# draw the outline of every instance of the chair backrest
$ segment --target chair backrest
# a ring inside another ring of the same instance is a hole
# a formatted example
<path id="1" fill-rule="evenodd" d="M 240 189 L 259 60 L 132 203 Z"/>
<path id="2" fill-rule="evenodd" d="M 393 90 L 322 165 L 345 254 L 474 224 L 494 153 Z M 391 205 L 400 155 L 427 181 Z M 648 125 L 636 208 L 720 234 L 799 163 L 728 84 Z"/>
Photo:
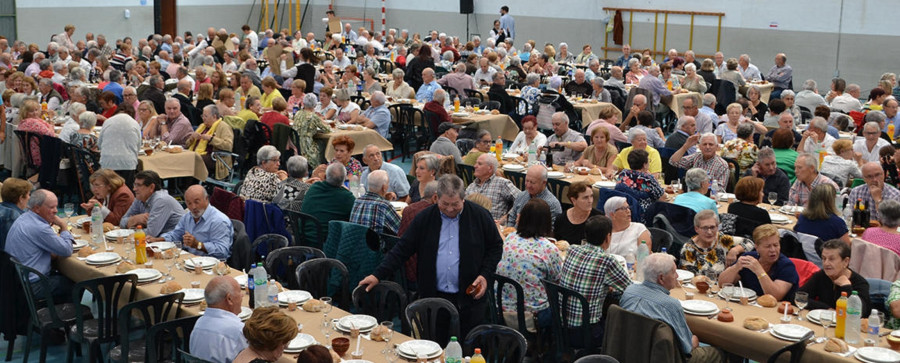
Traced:
<path id="1" fill-rule="evenodd" d="M 458 138 L 456 142 L 457 147 L 459 150 L 461 155 L 465 155 L 476 145 L 476 140 L 469 138 Z"/>
<path id="2" fill-rule="evenodd" d="M 720 115 L 725 114 L 728 105 L 736 101 L 735 85 L 731 82 L 726 80 L 715 80 L 712 87 L 716 88 L 716 101 L 715 112 Z"/>
<path id="3" fill-rule="evenodd" d="M 11 259 L 15 266 L 20 283 L 24 290 L 31 318 L 32 326 L 38 327 L 42 325 L 39 320 L 38 310 L 44 307 L 50 307 L 48 310 L 52 321 L 57 324 L 61 324 L 61 320 L 56 310 L 51 292 L 51 287 L 47 277 L 38 271 L 19 262 L 13 258 Z M 37 296 L 35 289 L 39 286 L 39 291 L 47 292 L 41 297 Z M 35 281 L 30 281 L 30 275 L 34 275 L 39 278 Z"/>
<path id="4" fill-rule="evenodd" d="M 22 156 L 25 161 L 26 168 L 35 171 L 37 170 L 37 166 L 35 161 L 32 156 L 31 149 L 34 145 L 31 144 L 32 134 L 25 131 L 15 130 L 14 132 L 18 138 L 20 144 L 22 148 Z M 39 137 L 38 139 L 37 139 L 39 144 Z"/>
<path id="5" fill-rule="evenodd" d="M 284 211 L 290 221 L 291 227 L 291 232 L 293 233 L 294 245 L 313 247 L 319 249 L 324 245 L 325 233 L 322 223 L 314 216 L 306 213 L 289 211 Z M 307 228 L 315 228 L 316 232 L 315 236 L 310 236 L 307 232 Z"/>
<path id="6" fill-rule="evenodd" d="M 99 169 L 99 160 L 90 151 L 76 147 L 70 147 L 69 150 L 70 159 L 75 167 L 78 189 L 82 202 L 87 202 L 93 193 L 91 192 L 89 178 L 94 172 Z"/>
<path id="7" fill-rule="evenodd" d="M 253 262 L 254 260 L 254 255 L 249 238 L 246 233 L 244 224 L 240 221 L 232 218 L 233 230 L 234 230 L 231 250 L 231 254 L 228 260 L 228 265 L 239 270 L 248 270 Z"/>
<path id="8" fill-rule="evenodd" d="M 484 102 L 484 95 L 478 90 L 466 88 L 464 88 L 464 91 L 467 97 L 472 98 L 477 98 L 481 101 L 479 102 Z"/>
<path id="9" fill-rule="evenodd" d="M 506 177 L 520 190 L 524 190 L 525 182 L 525 173 L 521 172 L 517 172 L 505 170 L 503 172 Z"/>
<path id="10" fill-rule="evenodd" d="M 558 98 L 562 96 L 555 94 L 542 94 L 538 99 L 537 109 L 535 113 L 537 121 L 537 127 L 540 129 L 552 129 L 552 121 L 551 123 L 552 114 L 557 111 L 557 107 L 556 103 Z"/>
<path id="11" fill-rule="evenodd" d="M 900 279 L 900 255 L 887 248 L 862 240 L 858 239 L 853 241 L 849 268 L 866 278 L 876 278 L 891 281 L 895 281 Z"/>
<path id="12" fill-rule="evenodd" d="M 651 235 L 652 245 L 652 253 L 661 252 L 663 248 L 667 248 L 667 253 L 671 245 L 673 240 L 673 236 L 667 231 L 659 228 L 651 227 L 647 227 Z"/>
<path id="13" fill-rule="evenodd" d="M 270 276 L 290 289 L 299 289 L 299 282 L 295 280 L 296 276 L 295 272 L 298 265 L 308 260 L 325 257 L 324 252 L 317 248 L 305 246 L 289 246 L 277 249 L 268 254 L 265 263 L 265 268 Z"/>
<path id="14" fill-rule="evenodd" d="M 349 273 L 345 265 L 337 259 L 327 258 L 318 258 L 305 261 L 299 264 L 295 273 L 300 289 L 307 291 L 315 298 L 319 298 L 323 296 L 330 296 L 338 307 L 348 308 L 349 302 L 349 292 L 348 294 Z M 337 284 L 332 284 L 332 280 L 336 280 Z"/>
<path id="15" fill-rule="evenodd" d="M 457 164 L 457 174 L 463 181 L 466 186 L 473 182 L 474 178 L 474 166 L 469 165 L 465 164 Z"/>
<path id="16" fill-rule="evenodd" d="M 287 247 L 291 242 L 285 237 L 279 234 L 270 233 L 268 234 L 264 234 L 256 238 L 251 245 L 251 249 L 256 255 L 260 257 L 269 255 L 272 252 L 280 248 Z"/>
<path id="17" fill-rule="evenodd" d="M 567 205 L 571 205 L 571 203 L 568 203 L 569 200 L 564 193 L 565 189 L 571 184 L 563 179 L 548 178 L 548 182 L 547 187 L 549 190 L 563 206 Z M 567 207 L 563 207 L 564 211 Z"/>
<path id="18" fill-rule="evenodd" d="M 527 329 L 524 289 L 517 281 L 495 273 L 491 277 L 491 281 L 488 282 L 487 294 L 493 323 L 507 325 L 504 315 L 503 304 L 504 289 L 510 288 L 515 291 L 516 300 L 515 304 L 516 326 L 517 330 L 521 333 L 531 335 Z"/>
<path id="19" fill-rule="evenodd" d="M 188 363 L 212 363 L 212 362 L 202 359 L 192 355 L 185 350 L 181 348 L 177 349 L 178 355 L 178 360 L 175 362 Z"/>
<path id="20" fill-rule="evenodd" d="M 60 169 L 60 160 L 63 154 L 64 147 L 74 147 L 55 136 L 40 135 L 36 135 L 39 139 L 41 158 L 42 162 L 38 172 L 38 181 L 41 187 L 52 191 L 56 191 L 58 178 Z"/>
<path id="21" fill-rule="evenodd" d="M 621 88 L 614 86 L 604 86 L 605 89 L 609 91 L 611 99 L 611 103 L 621 111 L 624 113 L 625 105 L 627 101 L 627 96 L 625 92 Z"/>
<path id="22" fill-rule="evenodd" d="M 464 355 L 471 355 L 475 348 L 481 348 L 481 351 L 486 361 L 501 363 L 519 363 L 523 362 L 526 355 L 527 347 L 527 340 L 519 331 L 502 325 L 487 324 L 477 326 L 470 331 L 465 338 L 463 346 Z"/>
<path id="23" fill-rule="evenodd" d="M 598 194 L 598 200 L 596 206 L 597 209 L 602 211 L 604 210 L 604 206 L 607 200 L 612 197 L 625 197 L 632 212 L 632 221 L 641 222 L 641 208 L 638 199 L 628 194 L 617 190 L 606 188 L 600 188 Z"/>
<path id="24" fill-rule="evenodd" d="M 607 354 L 622 362 L 633 362 L 646 363 L 666 361 L 684 362 L 684 356 L 673 330 L 669 325 L 659 320 L 626 310 L 617 305 L 611 305 L 606 316 L 606 324 L 602 347 L 602 354 Z"/>
<path id="25" fill-rule="evenodd" d="M 177 351 L 182 350 L 189 350 L 190 344 L 190 335 L 200 315 L 187 317 L 171 320 L 153 325 L 148 331 L 146 345 L 147 353 L 146 357 L 148 362 L 170 361 L 175 362 L 179 362 Z"/>
<path id="26" fill-rule="evenodd" d="M 794 258 L 790 258 L 790 259 L 794 265 L 799 277 L 798 286 L 802 286 L 808 281 L 811 276 L 820 270 L 818 266 L 808 261 L 801 259 Z"/>
<path id="27" fill-rule="evenodd" d="M 554 344 L 559 355 L 566 355 L 574 353 L 578 349 L 584 349 L 592 347 L 592 335 L 590 325 L 591 320 L 590 307 L 586 298 L 577 292 L 542 278 L 542 283 L 546 290 L 552 316 L 552 331 Z M 577 309 L 581 309 L 581 320 L 576 328 L 575 323 L 569 314 Z M 569 329 L 577 329 L 580 333 L 576 335 L 569 335 Z M 577 341 L 571 340 L 577 336 Z"/>
<path id="28" fill-rule="evenodd" d="M 806 258 L 804 258 L 822 268 L 821 252 L 824 241 L 820 238 L 814 235 L 799 232 L 787 231 L 796 234 L 798 240 L 799 240 Z M 853 267 L 854 258 L 851 258 L 851 270 Z M 858 257 L 864 257 L 861 252 Z M 858 272 L 858 270 L 853 270 Z"/>
<path id="29" fill-rule="evenodd" d="M 500 110 L 501 106 L 501 102 L 500 102 L 496 100 L 489 100 L 481 103 L 479 106 L 481 109 L 490 110 Z"/>
<path id="30" fill-rule="evenodd" d="M 460 336 L 460 319 L 459 314 L 456 308 L 450 301 L 440 298 L 423 298 L 410 303 L 405 310 L 405 318 L 411 330 L 411 336 L 417 339 L 431 340 L 442 346 L 446 346 L 451 336 Z"/>
<path id="31" fill-rule="evenodd" d="M 139 330 L 146 330 L 155 325 L 164 322 L 177 318 L 180 310 L 184 295 L 183 291 L 176 293 L 153 297 L 132 302 L 126 305 L 120 309 L 118 315 L 119 333 L 120 337 L 119 344 L 121 351 L 120 357 L 127 359 L 129 356 L 130 341 L 133 337 L 132 334 Z"/>
<path id="32" fill-rule="evenodd" d="M 885 313 L 887 317 L 890 313 L 885 305 L 890 293 L 892 282 L 875 278 L 866 278 L 869 285 L 869 290 L 871 305 L 874 308 Z"/>
<path id="33" fill-rule="evenodd" d="M 791 232 L 786 229 L 780 229 L 780 243 L 781 253 L 790 258 L 794 258 L 804 260 L 808 260 L 803 250 L 803 247 L 796 234 L 787 232 Z"/>
<path id="34" fill-rule="evenodd" d="M 82 281 L 75 284 L 72 293 L 72 301 L 81 302 L 85 292 L 89 292 L 92 296 L 92 301 L 96 308 L 96 313 L 93 317 L 96 322 L 96 338 L 99 343 L 114 342 L 118 337 L 118 311 L 123 301 L 129 303 L 134 301 L 137 289 L 137 274 L 124 274 L 103 277 Z M 76 331 L 83 335 L 84 329 L 85 313 L 88 307 L 80 304 L 75 304 L 76 318 Z"/>
<path id="35" fill-rule="evenodd" d="M 396 318 L 403 321 L 403 314 L 407 305 L 407 296 L 403 288 L 397 283 L 390 281 L 381 281 L 366 293 L 364 286 L 359 286 L 353 290 L 352 297 L 353 306 L 359 314 L 365 314 L 373 316 L 379 321 L 392 321 Z"/>
<path id="36" fill-rule="evenodd" d="M 579 358 L 573 363 L 619 363 L 619 361 L 613 357 L 606 355 L 598 354 L 594 354 Z"/>
<path id="37" fill-rule="evenodd" d="M 809 339 L 814 337 L 814 331 L 809 331 L 805 336 L 798 341 L 792 344 L 783 347 L 770 356 L 767 362 L 770 363 L 774 363 L 779 362 L 779 357 L 783 354 L 787 352 L 790 354 L 790 363 L 799 363 L 805 351 Z"/>

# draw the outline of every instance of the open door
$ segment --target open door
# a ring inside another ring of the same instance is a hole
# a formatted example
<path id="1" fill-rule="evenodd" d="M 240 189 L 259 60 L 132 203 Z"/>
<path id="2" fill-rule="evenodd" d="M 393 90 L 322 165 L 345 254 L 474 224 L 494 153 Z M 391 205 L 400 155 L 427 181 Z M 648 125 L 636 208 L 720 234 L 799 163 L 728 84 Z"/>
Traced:
<path id="1" fill-rule="evenodd" d="M 154 30 L 156 34 L 162 34 L 160 35 L 170 34 L 173 38 L 178 35 L 176 27 L 176 0 L 154 0 Z"/>

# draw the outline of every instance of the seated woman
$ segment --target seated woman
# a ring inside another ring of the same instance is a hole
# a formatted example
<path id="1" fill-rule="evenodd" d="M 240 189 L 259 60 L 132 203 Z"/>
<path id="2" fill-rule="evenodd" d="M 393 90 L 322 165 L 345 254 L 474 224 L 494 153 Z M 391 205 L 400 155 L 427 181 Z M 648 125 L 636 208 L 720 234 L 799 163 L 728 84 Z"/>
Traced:
<path id="1" fill-rule="evenodd" d="M 580 244 L 585 238 L 584 224 L 587 219 L 595 215 L 603 214 L 593 208 L 594 204 L 593 191 L 588 181 L 583 181 L 570 184 L 567 190 L 567 195 L 572 207 L 555 219 L 554 235 L 557 240 L 564 240 L 574 244 Z"/>
<path id="2" fill-rule="evenodd" d="M 832 145 L 833 154 L 826 155 L 823 160 L 820 167 L 820 173 L 824 174 L 840 185 L 846 185 L 855 178 L 862 178 L 860 164 L 865 161 L 861 159 L 861 154 L 855 154 L 852 141 L 843 139 L 834 141 Z"/>
<path id="3" fill-rule="evenodd" d="M 409 198 L 410 196 L 410 203 L 414 203 L 420 200 L 424 194 L 426 186 L 428 183 L 437 179 L 439 173 L 440 163 L 439 155 L 433 154 L 420 156 L 419 160 L 415 162 L 415 170 L 414 174 L 416 179 L 410 183 Z"/>
<path id="4" fill-rule="evenodd" d="M 126 213 L 131 206 L 134 200 L 134 196 L 130 188 L 125 184 L 125 180 L 111 169 L 99 169 L 89 177 L 90 188 L 93 195 L 89 201 L 81 204 L 81 208 L 87 211 L 89 217 L 95 204 L 100 205 L 104 221 L 112 224 L 118 226 L 121 219 Z"/>
<path id="5" fill-rule="evenodd" d="M 754 130 L 754 126 L 750 123 L 742 123 L 737 128 L 736 137 L 724 143 L 724 145 L 719 151 L 719 156 L 734 160 L 738 163 L 742 173 L 752 167 L 757 160 L 759 148 L 753 140 Z"/>
<path id="6" fill-rule="evenodd" d="M 213 157 L 213 153 L 218 151 L 229 152 L 233 151 L 234 137 L 232 128 L 222 119 L 218 113 L 218 108 L 214 105 L 207 105 L 202 111 L 202 123 L 188 139 L 188 150 L 193 151 L 200 155 L 208 171 L 215 179 L 221 180 L 229 177 L 229 172 L 228 168 L 233 165 L 230 156 L 225 156 L 220 159 Z"/>
<path id="7" fill-rule="evenodd" d="M 617 177 L 615 190 L 625 193 L 634 197 L 638 200 L 642 210 L 647 210 L 654 202 L 665 199 L 665 192 L 653 175 L 649 173 L 649 163 L 647 150 L 633 150 L 628 156 L 629 169 L 622 170 Z"/>
<path id="8" fill-rule="evenodd" d="M 897 231 L 900 226 L 900 202 L 893 200 L 883 200 L 878 206 L 878 220 L 881 226 L 868 228 L 862 235 L 862 239 L 891 250 L 900 255 L 900 232 Z"/>
<path id="9" fill-rule="evenodd" d="M 320 157 L 320 152 L 314 138 L 316 134 L 329 132 L 331 129 L 324 123 L 315 109 L 317 102 L 316 94 L 308 93 L 303 96 L 302 107 L 294 116 L 293 127 L 298 135 L 298 147 L 300 154 L 306 156 L 310 167 L 314 168 L 319 165 Z M 325 95 L 324 88 L 321 94 Z"/>
<path id="10" fill-rule="evenodd" d="M 702 210 L 694 216 L 694 228 L 697 235 L 683 246 L 679 258 L 678 264 L 681 268 L 697 274 L 710 270 L 720 273 L 728 266 L 732 265 L 742 253 L 754 250 L 754 244 L 745 238 L 740 244 L 731 236 L 719 232 L 719 220 L 716 214 L 710 210 Z"/>
<path id="11" fill-rule="evenodd" d="M 362 172 L 362 167 L 360 162 L 351 156 L 355 146 L 355 142 L 349 136 L 343 135 L 334 138 L 332 142 L 332 146 L 334 150 L 334 159 L 330 162 L 337 162 L 344 166 L 345 166 L 348 180 L 352 176 L 360 177 Z"/>
<path id="12" fill-rule="evenodd" d="M 272 145 L 265 145 L 258 150 L 257 155 L 257 166 L 251 168 L 244 180 L 240 192 L 240 197 L 246 200 L 252 199 L 267 203 L 271 202 L 275 196 L 277 184 L 281 181 L 285 180 L 288 176 L 285 171 L 279 170 L 281 153 Z"/>
<path id="13" fill-rule="evenodd" d="M 538 131 L 536 117 L 532 115 L 527 115 L 521 121 L 522 129 L 516 137 L 509 149 L 508 153 L 514 153 L 522 155 L 526 155 L 531 144 L 535 143 L 537 149 L 539 149 L 546 145 L 547 141 L 547 136 Z"/>
<path id="14" fill-rule="evenodd" d="M 287 344 L 298 334 L 297 322 L 285 313 L 280 311 L 277 306 L 258 308 L 254 310 L 252 315 L 246 322 L 243 329 L 243 334 L 247 341 L 248 347 L 244 349 L 234 358 L 233 363 L 269 363 L 279 361 Z"/>
<path id="15" fill-rule="evenodd" d="M 546 292 L 540 280 L 544 279 L 554 282 L 559 282 L 562 261 L 558 248 L 546 238 L 552 234 L 552 223 L 550 209 L 545 201 L 535 198 L 527 202 L 518 215 L 517 223 L 518 231 L 508 234 L 503 244 L 503 255 L 497 267 L 497 274 L 513 279 L 523 287 L 525 296 L 525 309 L 538 317 L 538 326 L 549 327 L 551 322 L 551 313 Z M 502 291 L 504 311 L 516 312 L 516 291 L 510 287 Z"/>
<path id="16" fill-rule="evenodd" d="M 692 168 L 687 171 L 684 178 L 686 187 L 688 192 L 676 196 L 673 203 L 677 205 L 683 206 L 691 209 L 698 213 L 703 210 L 712 210 L 717 216 L 718 212 L 718 206 L 714 200 L 706 196 L 710 186 L 710 182 L 708 174 L 705 170 L 698 168 Z"/>
<path id="17" fill-rule="evenodd" d="M 765 224 L 756 228 L 753 232 L 753 239 L 755 243 L 756 251 L 747 252 L 740 256 L 735 263 L 724 270 L 718 277 L 718 284 L 731 283 L 737 284 L 739 280 L 745 288 L 752 289 L 759 296 L 769 294 L 779 301 L 792 301 L 799 284 L 799 277 L 793 262 L 780 252 L 780 239 L 777 226 L 770 224 Z"/>
<path id="18" fill-rule="evenodd" d="M 865 278 L 849 268 L 851 249 L 849 245 L 841 240 L 834 239 L 825 242 L 822 247 L 822 269 L 812 275 L 799 290 L 809 294 L 809 309 L 835 309 L 836 302 L 841 296 L 841 292 L 846 292 L 849 297 L 852 291 L 857 291 L 862 302 L 862 317 L 868 317 L 871 307 L 869 284 Z"/>
<path id="19" fill-rule="evenodd" d="M 272 102 L 272 107 L 260 117 L 259 121 L 267 125 L 271 130 L 275 130 L 275 125 L 279 123 L 290 126 L 292 121 L 285 115 L 285 112 L 287 105 L 286 101 L 282 98 L 275 98 Z"/>
<path id="20" fill-rule="evenodd" d="M 611 143 L 609 129 L 605 127 L 595 127 L 591 132 L 591 137 L 592 145 L 588 146 L 582 154 L 580 159 L 575 162 L 576 166 L 582 166 L 592 168 L 599 168 L 601 172 L 609 178 L 612 177 L 616 170 L 613 165 L 618 154 L 617 150 L 613 144 Z"/>
<path id="21" fill-rule="evenodd" d="M 309 188 L 310 184 L 302 180 L 308 176 L 308 163 L 305 157 L 298 155 L 294 155 L 289 158 L 286 163 L 288 178 L 282 181 L 277 185 L 276 192 L 273 202 L 277 204 L 282 210 L 287 211 L 300 212 L 305 194 Z"/>
<path id="22" fill-rule="evenodd" d="M 662 171 L 662 164 L 660 155 L 658 151 L 648 145 L 648 138 L 645 131 L 638 129 L 629 130 L 628 139 L 632 146 L 627 147 L 619 151 L 613 165 L 618 170 L 626 169 L 630 167 L 628 160 L 628 156 L 631 152 L 639 150 L 644 150 L 648 153 L 649 167 L 649 172 L 655 177 L 659 175 Z"/>
<path id="23" fill-rule="evenodd" d="M 751 85 L 747 90 L 747 96 L 750 114 L 749 118 L 756 121 L 764 121 L 766 114 L 768 111 L 768 105 L 761 100 L 761 93 L 757 85 Z"/>
<path id="24" fill-rule="evenodd" d="M 740 178 L 735 188 L 735 193 L 736 203 L 731 203 L 728 208 L 728 213 L 733 214 L 738 216 L 735 226 L 735 235 L 740 236 L 751 236 L 756 228 L 761 225 L 771 223 L 771 219 L 767 211 L 757 206 L 757 205 L 763 201 L 764 195 L 763 190 L 765 182 L 761 178 L 748 176 Z"/>
<path id="25" fill-rule="evenodd" d="M 82 113 L 78 116 L 79 128 L 75 133 L 72 133 L 70 139 L 66 141 L 72 145 L 76 146 L 80 148 L 94 152 L 98 152 L 98 138 L 93 132 L 97 120 L 96 115 L 92 112 L 87 111 Z"/>
<path id="26" fill-rule="evenodd" d="M 652 239 L 648 229 L 641 223 L 631 221 L 631 210 L 626 198 L 622 197 L 612 197 L 607 200 L 604 205 L 604 213 L 612 220 L 613 226 L 612 235 L 610 245 L 606 252 L 623 256 L 630 254 L 637 256 L 637 248 L 641 242 L 645 242 L 652 251 Z"/>
<path id="27" fill-rule="evenodd" d="M 261 113 L 261 106 L 260 99 L 257 97 L 251 96 L 246 98 L 245 105 L 241 105 L 245 108 L 238 112 L 237 116 L 246 122 L 250 120 L 259 120 Z"/>
<path id="28" fill-rule="evenodd" d="M 799 217 L 793 231 L 797 232 L 804 233 L 816 236 L 825 241 L 833 239 L 841 239 L 849 245 L 851 242 L 848 229 L 846 223 L 838 214 L 835 204 L 835 197 L 836 191 L 832 185 L 823 183 L 814 187 L 809 196 L 807 206 Z"/>
<path id="29" fill-rule="evenodd" d="M 489 152 L 493 141 L 490 132 L 486 129 L 479 129 L 476 134 L 474 148 L 470 149 L 468 153 L 463 158 L 463 163 L 467 165 L 474 165 L 480 155 Z"/>

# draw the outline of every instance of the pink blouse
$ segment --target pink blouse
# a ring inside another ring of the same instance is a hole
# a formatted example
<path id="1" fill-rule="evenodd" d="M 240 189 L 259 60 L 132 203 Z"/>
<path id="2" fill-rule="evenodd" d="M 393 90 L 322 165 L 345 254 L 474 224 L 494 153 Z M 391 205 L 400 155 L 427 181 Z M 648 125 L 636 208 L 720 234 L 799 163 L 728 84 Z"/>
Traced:
<path id="1" fill-rule="evenodd" d="M 34 118 L 28 118 L 21 121 L 16 130 L 48 136 L 56 136 L 54 128 L 48 123 L 40 119 Z M 33 140 L 30 146 L 31 154 L 36 166 L 41 166 L 40 150 L 40 146 L 37 141 Z"/>
<path id="2" fill-rule="evenodd" d="M 873 227 L 866 229 L 862 236 L 862 239 L 869 242 L 893 251 L 899 255 L 900 255 L 900 234 L 894 234 L 885 231 L 879 227 Z"/>

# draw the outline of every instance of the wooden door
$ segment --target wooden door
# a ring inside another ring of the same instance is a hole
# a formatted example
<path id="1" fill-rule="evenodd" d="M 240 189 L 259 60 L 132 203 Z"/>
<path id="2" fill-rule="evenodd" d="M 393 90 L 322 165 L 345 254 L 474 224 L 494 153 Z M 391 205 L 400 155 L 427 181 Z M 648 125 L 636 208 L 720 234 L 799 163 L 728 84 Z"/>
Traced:
<path id="1" fill-rule="evenodd" d="M 154 21 L 155 33 L 163 35 L 170 34 L 173 38 L 178 35 L 176 24 L 176 0 L 154 0 L 154 15 L 155 23 Z"/>

